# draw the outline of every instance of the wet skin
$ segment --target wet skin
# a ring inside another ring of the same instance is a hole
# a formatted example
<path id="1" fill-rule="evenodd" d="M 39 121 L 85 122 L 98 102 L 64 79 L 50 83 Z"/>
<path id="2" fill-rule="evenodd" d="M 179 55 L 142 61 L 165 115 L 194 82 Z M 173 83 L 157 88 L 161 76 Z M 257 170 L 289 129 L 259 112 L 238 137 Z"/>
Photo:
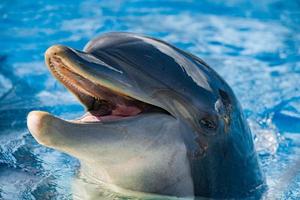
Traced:
<path id="1" fill-rule="evenodd" d="M 87 114 L 80 119 L 71 121 L 67 121 L 54 117 L 47 113 L 35 111 L 29 114 L 28 121 L 28 126 L 35 139 L 42 144 L 65 152 L 76 157 L 90 169 L 99 180 L 110 183 L 129 190 L 167 195 L 184 196 L 198 196 L 220 198 L 234 198 L 252 196 L 259 196 L 264 187 L 264 178 L 260 169 L 253 143 L 251 132 L 245 119 L 240 105 L 231 89 L 221 77 L 203 61 L 195 56 L 157 39 L 129 33 L 109 33 L 90 41 L 82 51 L 59 45 L 50 47 L 46 53 L 46 62 L 53 75 L 73 93 L 86 108 Z"/>

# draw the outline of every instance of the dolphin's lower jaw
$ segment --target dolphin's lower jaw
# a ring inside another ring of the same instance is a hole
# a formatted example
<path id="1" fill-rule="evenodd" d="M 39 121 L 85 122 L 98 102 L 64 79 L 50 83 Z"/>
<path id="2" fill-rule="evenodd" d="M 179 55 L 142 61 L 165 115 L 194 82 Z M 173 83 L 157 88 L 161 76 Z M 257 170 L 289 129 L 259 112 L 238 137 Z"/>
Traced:
<path id="1" fill-rule="evenodd" d="M 50 124 L 49 122 L 53 116 L 45 112 L 39 111 L 33 111 L 29 113 L 27 117 L 27 126 L 29 130 L 35 139 L 41 144 L 46 146 L 50 146 L 48 144 L 52 143 L 51 142 L 49 137 L 44 137 L 43 135 L 45 132 L 45 125 Z"/>
<path id="2" fill-rule="evenodd" d="M 149 113 L 128 117 L 121 120 L 111 120 L 106 122 L 92 123 L 81 123 L 64 120 L 53 116 L 48 113 L 39 111 L 32 111 L 28 116 L 28 127 L 34 138 L 42 145 L 53 148 L 69 154 L 79 159 L 82 165 L 81 170 L 85 176 L 87 183 L 94 186 L 103 184 L 107 185 L 111 185 L 110 190 L 125 195 L 131 194 L 135 196 L 150 194 L 155 194 L 185 197 L 194 195 L 192 178 L 190 172 L 190 168 L 186 154 L 186 148 L 177 132 L 180 128 L 178 121 L 169 115 L 157 113 L 149 114 Z M 169 138 L 169 132 L 173 133 L 174 138 Z M 142 127 L 147 131 L 144 132 L 139 131 Z M 127 127 L 135 127 L 132 129 Z"/>

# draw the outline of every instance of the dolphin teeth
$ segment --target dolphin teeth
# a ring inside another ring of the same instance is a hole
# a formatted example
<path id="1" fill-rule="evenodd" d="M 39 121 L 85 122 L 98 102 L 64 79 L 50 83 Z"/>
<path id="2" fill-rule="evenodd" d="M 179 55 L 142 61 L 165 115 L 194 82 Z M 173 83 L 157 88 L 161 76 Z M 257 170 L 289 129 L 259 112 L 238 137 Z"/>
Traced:
<path id="1" fill-rule="evenodd" d="M 108 101 L 102 99 L 98 96 L 97 96 L 82 88 L 76 85 L 76 80 L 75 81 L 73 80 L 63 73 L 63 69 L 71 75 L 73 75 L 71 71 L 65 67 L 61 59 L 55 56 L 54 56 L 50 58 L 49 63 L 49 67 L 54 75 L 61 82 L 72 92 L 80 99 L 84 99 L 83 101 L 84 105 L 86 103 L 90 105 L 85 105 L 87 106 L 89 111 L 92 112 L 95 117 L 100 116 L 111 114 L 113 107 Z M 89 103 L 86 100 L 85 96 L 82 94 L 84 94 L 94 99 Z M 96 118 L 92 120 L 92 119 L 91 115 L 86 119 L 90 119 L 90 120 L 95 121 Z M 74 73 L 74 78 L 76 79 L 76 75 Z"/>
<path id="2" fill-rule="evenodd" d="M 62 82 L 66 87 L 74 89 L 80 92 L 90 96 L 95 97 L 94 95 L 83 89 L 79 87 L 75 84 L 73 83 L 71 79 L 70 79 L 66 76 L 65 76 L 60 72 L 60 68 L 62 68 L 68 70 L 64 65 L 61 60 L 61 59 L 55 56 L 51 57 L 53 58 L 50 58 L 49 66 L 51 70 L 51 71 L 58 79 L 58 80 Z M 58 65 L 59 67 L 55 66 Z"/>

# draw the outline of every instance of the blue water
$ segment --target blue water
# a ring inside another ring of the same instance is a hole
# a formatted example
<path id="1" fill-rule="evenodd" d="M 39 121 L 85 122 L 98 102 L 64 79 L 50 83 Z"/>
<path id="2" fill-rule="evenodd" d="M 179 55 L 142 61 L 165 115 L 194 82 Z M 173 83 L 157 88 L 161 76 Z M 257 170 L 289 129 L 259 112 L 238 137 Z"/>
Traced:
<path id="1" fill-rule="evenodd" d="M 48 1 L 2 0 L 0 6 L 0 199 L 72 199 L 70 181 L 75 175 L 79 165 L 77 160 L 59 152 L 38 145 L 26 128 L 26 114 L 32 110 L 45 110 L 69 119 L 81 115 L 83 109 L 67 91 L 51 77 L 44 64 L 43 55 L 48 46 L 59 43 L 80 49 L 92 38 L 107 31 L 127 31 L 145 34 L 160 38 L 181 48 L 191 52 L 202 58 L 216 70 L 231 86 L 239 99 L 255 136 L 256 146 L 269 188 L 262 199 L 300 199 L 300 193 L 300 33 L 300 2 L 296 0 L 270 0 L 248 1 L 230 0 L 225 3 L 221 0 L 211 1 L 132 1 Z"/>

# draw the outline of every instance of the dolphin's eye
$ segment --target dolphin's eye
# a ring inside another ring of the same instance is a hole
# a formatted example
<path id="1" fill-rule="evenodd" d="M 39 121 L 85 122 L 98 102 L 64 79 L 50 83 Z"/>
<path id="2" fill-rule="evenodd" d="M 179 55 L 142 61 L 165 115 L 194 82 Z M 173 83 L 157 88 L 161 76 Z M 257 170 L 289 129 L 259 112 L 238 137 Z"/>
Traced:
<path id="1" fill-rule="evenodd" d="M 203 128 L 210 129 L 215 129 L 216 128 L 216 124 L 211 120 L 206 118 L 202 118 L 201 120 L 200 118 L 200 123 Z"/>

